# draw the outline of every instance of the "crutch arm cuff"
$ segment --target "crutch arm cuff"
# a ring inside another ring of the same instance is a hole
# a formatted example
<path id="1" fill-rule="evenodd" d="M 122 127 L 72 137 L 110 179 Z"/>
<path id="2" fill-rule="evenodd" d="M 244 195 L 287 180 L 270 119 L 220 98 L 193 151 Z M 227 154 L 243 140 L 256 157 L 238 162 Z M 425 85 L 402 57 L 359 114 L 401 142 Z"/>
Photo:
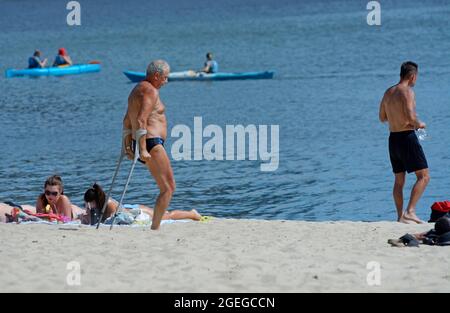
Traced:
<path id="1" fill-rule="evenodd" d="M 137 142 L 140 138 L 141 137 L 147 134 L 147 130 L 145 129 L 140 128 L 136 131 L 135 136 L 136 136 L 136 140 Z"/>

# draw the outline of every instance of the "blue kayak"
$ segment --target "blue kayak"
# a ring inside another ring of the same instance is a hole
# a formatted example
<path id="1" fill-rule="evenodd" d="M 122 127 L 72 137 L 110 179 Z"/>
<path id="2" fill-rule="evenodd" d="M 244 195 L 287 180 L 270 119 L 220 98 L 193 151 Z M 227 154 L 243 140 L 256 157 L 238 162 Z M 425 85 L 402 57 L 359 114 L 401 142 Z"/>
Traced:
<path id="1" fill-rule="evenodd" d="M 254 72 L 231 73 L 221 72 L 210 74 L 191 71 L 184 71 L 182 72 L 174 72 L 170 73 L 168 81 L 197 81 L 230 80 L 260 79 L 273 79 L 274 71 Z M 133 82 L 139 82 L 143 80 L 146 76 L 144 72 L 125 71 L 124 74 Z"/>
<path id="2" fill-rule="evenodd" d="M 26 69 L 7 69 L 4 75 L 8 78 L 14 77 L 33 76 L 57 76 L 79 74 L 86 73 L 99 72 L 101 68 L 99 64 L 77 64 L 77 65 L 57 67 L 40 68 Z"/>

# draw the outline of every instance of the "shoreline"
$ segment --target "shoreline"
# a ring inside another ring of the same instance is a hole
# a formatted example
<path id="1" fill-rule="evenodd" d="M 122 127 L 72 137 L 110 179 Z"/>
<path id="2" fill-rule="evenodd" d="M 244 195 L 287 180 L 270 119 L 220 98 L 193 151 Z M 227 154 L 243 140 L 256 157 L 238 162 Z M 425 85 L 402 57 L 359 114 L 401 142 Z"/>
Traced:
<path id="1" fill-rule="evenodd" d="M 387 243 L 387 239 L 398 238 L 407 233 L 419 233 L 433 228 L 433 224 L 416 225 L 393 222 L 350 222 L 346 221 L 326 222 L 243 220 L 215 218 L 207 223 L 192 222 L 164 224 L 160 231 L 152 231 L 147 227 L 116 227 L 110 232 L 108 227 L 97 230 L 93 227 L 65 225 L 30 225 L 0 224 L 0 232 L 3 243 L 0 249 L 0 292 L 179 292 L 183 293 L 200 292 L 355 292 L 450 292 L 450 279 L 448 253 L 447 247 L 423 246 L 416 248 L 394 248 Z M 369 286 L 367 279 L 371 271 L 369 262 L 377 262 L 380 266 L 380 285 Z M 69 281 L 78 270 L 80 274 L 80 285 L 69 285 Z M 73 268 L 70 262 L 78 262 L 80 269 Z"/>

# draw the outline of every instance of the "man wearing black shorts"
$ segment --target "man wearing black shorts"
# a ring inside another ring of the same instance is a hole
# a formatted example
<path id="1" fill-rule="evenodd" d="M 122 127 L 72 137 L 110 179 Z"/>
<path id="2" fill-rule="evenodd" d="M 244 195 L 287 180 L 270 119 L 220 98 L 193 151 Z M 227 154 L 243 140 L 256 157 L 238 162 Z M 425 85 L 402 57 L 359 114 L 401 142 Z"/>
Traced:
<path id="1" fill-rule="evenodd" d="M 389 88 L 385 93 L 380 105 L 379 117 L 381 122 L 388 122 L 390 131 L 389 142 L 389 151 L 391 163 L 395 177 L 395 181 L 393 191 L 393 195 L 398 215 L 398 221 L 405 223 L 423 223 L 416 215 L 416 205 L 424 191 L 430 179 L 427 161 L 422 148 L 415 133 L 415 129 L 426 128 L 426 124 L 418 120 L 416 113 L 416 108 L 415 95 L 413 89 L 417 79 L 418 73 L 418 64 L 409 61 L 402 64 L 400 75 L 400 82 L 396 85 Z M 416 174 L 417 180 L 412 190 L 410 200 L 404 213 L 403 209 L 403 189 L 405 182 L 406 172 Z"/>

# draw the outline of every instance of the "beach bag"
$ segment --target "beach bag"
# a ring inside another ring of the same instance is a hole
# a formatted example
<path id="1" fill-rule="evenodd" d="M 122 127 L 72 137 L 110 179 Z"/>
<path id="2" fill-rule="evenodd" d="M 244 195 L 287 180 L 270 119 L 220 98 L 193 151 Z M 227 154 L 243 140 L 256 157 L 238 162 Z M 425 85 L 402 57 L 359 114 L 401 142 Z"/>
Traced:
<path id="1" fill-rule="evenodd" d="M 116 215 L 115 220 L 114 215 L 105 220 L 104 224 L 111 225 L 113 220 L 113 218 L 115 221 L 116 226 L 117 225 L 129 225 L 133 224 L 134 220 L 134 218 L 128 214 L 124 212 L 120 212 Z"/>
<path id="2" fill-rule="evenodd" d="M 450 217 L 450 201 L 443 201 L 441 202 L 435 202 L 431 207 L 430 223 L 435 222 L 441 217 L 445 216 Z"/>

